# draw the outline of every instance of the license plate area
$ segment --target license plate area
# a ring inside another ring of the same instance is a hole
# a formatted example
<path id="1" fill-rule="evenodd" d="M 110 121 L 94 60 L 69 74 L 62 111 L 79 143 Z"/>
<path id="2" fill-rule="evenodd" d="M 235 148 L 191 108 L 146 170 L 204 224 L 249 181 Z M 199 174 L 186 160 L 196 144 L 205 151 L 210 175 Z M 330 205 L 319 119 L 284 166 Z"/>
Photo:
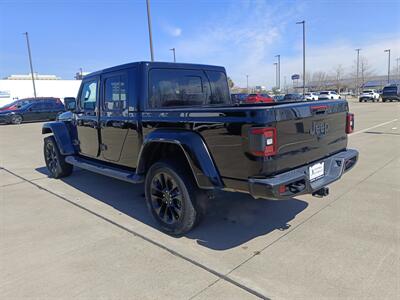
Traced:
<path id="1" fill-rule="evenodd" d="M 310 181 L 314 181 L 323 177 L 324 175 L 324 162 L 319 162 L 321 163 L 317 163 L 309 167 L 309 177 Z"/>

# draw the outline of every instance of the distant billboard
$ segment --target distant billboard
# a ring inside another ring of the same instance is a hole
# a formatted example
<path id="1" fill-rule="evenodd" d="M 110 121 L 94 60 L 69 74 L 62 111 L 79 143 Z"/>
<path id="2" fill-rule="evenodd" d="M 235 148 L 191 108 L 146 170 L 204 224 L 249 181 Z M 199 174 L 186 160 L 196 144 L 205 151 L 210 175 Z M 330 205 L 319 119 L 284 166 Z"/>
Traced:
<path id="1" fill-rule="evenodd" d="M 292 80 L 298 80 L 300 77 L 300 75 L 298 74 L 293 74 L 291 77 Z"/>

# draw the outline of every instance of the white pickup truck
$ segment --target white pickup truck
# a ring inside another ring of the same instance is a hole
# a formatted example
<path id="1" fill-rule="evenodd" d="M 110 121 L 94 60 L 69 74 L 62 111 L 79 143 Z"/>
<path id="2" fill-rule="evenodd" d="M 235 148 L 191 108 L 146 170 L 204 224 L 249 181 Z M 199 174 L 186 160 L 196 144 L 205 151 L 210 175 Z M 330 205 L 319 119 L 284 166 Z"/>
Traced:
<path id="1" fill-rule="evenodd" d="M 338 94 L 334 91 L 321 91 L 319 94 L 318 100 L 336 100 L 341 99 L 340 95 Z"/>
<path id="2" fill-rule="evenodd" d="M 372 90 L 363 90 L 363 91 L 359 97 L 359 102 L 365 102 L 370 101 L 374 102 L 377 101 L 379 102 L 380 95 L 375 90 L 371 89 Z"/>

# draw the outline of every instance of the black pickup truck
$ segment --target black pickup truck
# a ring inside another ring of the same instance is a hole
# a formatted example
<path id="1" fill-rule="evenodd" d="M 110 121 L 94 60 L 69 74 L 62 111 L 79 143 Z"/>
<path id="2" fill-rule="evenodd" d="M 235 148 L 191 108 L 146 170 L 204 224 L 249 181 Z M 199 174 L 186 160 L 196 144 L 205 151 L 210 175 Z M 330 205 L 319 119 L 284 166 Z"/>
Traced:
<path id="1" fill-rule="evenodd" d="M 110 68 L 90 74 L 84 77 L 76 100 L 64 104 L 72 112 L 68 118 L 62 116 L 58 121 L 45 123 L 42 129 L 42 134 L 51 134 L 44 139 L 44 158 L 51 177 L 58 178 L 70 175 L 74 166 L 133 183 L 144 182 L 146 201 L 150 211 L 162 229 L 169 234 L 179 235 L 191 230 L 204 213 L 206 200 L 211 190 L 216 189 L 249 193 L 255 198 L 274 199 L 286 199 L 303 194 L 328 195 L 327 185 L 337 180 L 357 163 L 358 152 L 347 148 L 347 134 L 352 132 L 354 127 L 354 116 L 348 112 L 348 103 L 344 100 L 288 102 L 232 105 L 230 96 L 225 68 L 216 66 L 154 62 L 137 62 Z"/>

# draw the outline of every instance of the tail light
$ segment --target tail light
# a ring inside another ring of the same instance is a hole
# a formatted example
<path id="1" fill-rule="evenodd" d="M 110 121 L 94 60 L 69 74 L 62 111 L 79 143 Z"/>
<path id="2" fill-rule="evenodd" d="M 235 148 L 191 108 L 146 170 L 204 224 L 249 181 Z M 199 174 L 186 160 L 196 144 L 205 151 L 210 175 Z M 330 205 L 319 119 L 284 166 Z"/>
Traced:
<path id="1" fill-rule="evenodd" d="M 275 155 L 277 152 L 277 139 L 276 128 L 270 127 L 265 128 L 253 128 L 250 130 L 249 143 L 251 153 L 256 156 L 267 157 Z"/>
<path id="2" fill-rule="evenodd" d="M 353 132 L 354 130 L 354 114 L 352 113 L 347 113 L 346 120 L 346 133 L 349 134 Z"/>

